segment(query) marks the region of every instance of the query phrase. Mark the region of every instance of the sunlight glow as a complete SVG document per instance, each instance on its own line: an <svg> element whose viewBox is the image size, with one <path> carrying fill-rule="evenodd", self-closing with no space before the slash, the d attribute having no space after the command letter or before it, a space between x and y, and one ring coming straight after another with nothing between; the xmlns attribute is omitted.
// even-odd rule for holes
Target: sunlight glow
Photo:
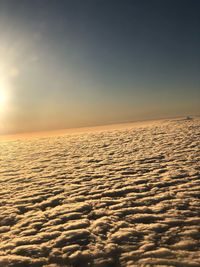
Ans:
<svg viewBox="0 0 200 267"><path fill-rule="evenodd" d="M4 87L0 85L0 110L3 111L5 109L7 98L6 92Z"/></svg>

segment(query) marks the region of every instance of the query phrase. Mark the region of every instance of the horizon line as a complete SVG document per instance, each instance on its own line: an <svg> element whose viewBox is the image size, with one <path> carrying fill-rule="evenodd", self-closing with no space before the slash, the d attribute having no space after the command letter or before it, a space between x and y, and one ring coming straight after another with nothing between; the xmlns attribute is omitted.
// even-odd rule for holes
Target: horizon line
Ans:
<svg viewBox="0 0 200 267"><path fill-rule="evenodd" d="M91 125L85 126L64 128L52 129L48 130L24 131L14 133L2 134L0 132L0 141L2 140L19 138L19 139L27 137L32 137L45 136L51 136L58 135L62 133L64 134L65 132L69 134L73 134L83 132L87 132L92 130L93 129L106 130L106 127L112 129L113 126L122 126L126 124L134 124L138 123L141 124L145 122L153 122L165 120L189 117L200 117L200 115L194 114L196 115L184 115L170 116L155 118L148 119L134 120L121 121L117 122L113 122L102 124Z"/></svg>

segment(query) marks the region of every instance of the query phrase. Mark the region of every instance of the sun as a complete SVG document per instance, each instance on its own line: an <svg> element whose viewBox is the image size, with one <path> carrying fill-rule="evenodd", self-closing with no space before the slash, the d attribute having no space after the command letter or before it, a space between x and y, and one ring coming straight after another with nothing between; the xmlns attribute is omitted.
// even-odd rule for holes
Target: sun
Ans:
<svg viewBox="0 0 200 267"><path fill-rule="evenodd" d="M4 88L0 86L0 108L1 110L5 108L7 98L5 89Z"/></svg>

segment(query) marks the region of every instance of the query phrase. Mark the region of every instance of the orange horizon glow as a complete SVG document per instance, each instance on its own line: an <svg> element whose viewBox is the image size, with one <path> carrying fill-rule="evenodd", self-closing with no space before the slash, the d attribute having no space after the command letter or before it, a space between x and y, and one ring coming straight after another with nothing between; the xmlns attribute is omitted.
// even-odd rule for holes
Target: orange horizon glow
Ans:
<svg viewBox="0 0 200 267"><path fill-rule="evenodd" d="M187 117L183 116L178 116L176 117L171 117L155 119L144 120L128 122L114 123L92 126L87 126L70 128L53 130L45 131L21 132L23 133L10 134L0 135L0 141L4 141L20 139L32 138L49 137L64 135L75 135L81 133L99 132L113 130L122 129L127 128L127 129L131 128L135 128L149 125L153 125L166 122L170 120L184 119ZM194 118L200 116L193 116Z"/></svg>

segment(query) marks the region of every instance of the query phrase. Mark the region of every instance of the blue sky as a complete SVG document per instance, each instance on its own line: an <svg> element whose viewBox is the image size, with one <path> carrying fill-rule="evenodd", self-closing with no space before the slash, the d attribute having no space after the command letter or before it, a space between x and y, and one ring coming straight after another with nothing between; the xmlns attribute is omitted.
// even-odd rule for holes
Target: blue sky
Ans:
<svg viewBox="0 0 200 267"><path fill-rule="evenodd" d="M104 0L66 1L46 0L14 0L0 0L0 90L6 91L7 97L6 104L1 115L1 133L7 133L46 130L94 125L193 114L200 114L200 96L200 3L194 0L182 1L128 0L124 1Z"/></svg>

